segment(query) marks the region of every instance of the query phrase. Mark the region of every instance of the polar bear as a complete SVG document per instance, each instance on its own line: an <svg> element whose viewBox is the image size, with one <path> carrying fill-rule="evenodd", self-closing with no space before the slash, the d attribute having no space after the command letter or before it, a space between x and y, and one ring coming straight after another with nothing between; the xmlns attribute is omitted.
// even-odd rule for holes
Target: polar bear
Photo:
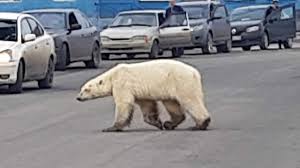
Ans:
<svg viewBox="0 0 300 168"><path fill-rule="evenodd" d="M182 62L173 60L153 60L144 62L128 64L125 63L119 64L84 84L80 92L77 97L77 101L83 101L110 96L113 96L116 108L115 113L115 120L113 126L102 131L109 132L122 131L124 127L129 126L130 122L132 119L135 103L140 106L145 122L160 129L172 130L185 120L185 113L187 112L197 124L190 130L206 130L212 120L205 105L202 84L201 74L193 67ZM163 124L162 123L159 117L159 112L157 106L158 101L162 102L169 114L171 119Z"/></svg>

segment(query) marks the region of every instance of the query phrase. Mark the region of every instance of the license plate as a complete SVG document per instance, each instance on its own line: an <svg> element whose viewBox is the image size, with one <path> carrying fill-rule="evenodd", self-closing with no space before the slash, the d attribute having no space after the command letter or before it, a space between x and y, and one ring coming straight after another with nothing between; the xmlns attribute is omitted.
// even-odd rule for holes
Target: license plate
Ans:
<svg viewBox="0 0 300 168"><path fill-rule="evenodd" d="M241 36L233 36L232 39L234 41L240 41L241 40Z"/></svg>

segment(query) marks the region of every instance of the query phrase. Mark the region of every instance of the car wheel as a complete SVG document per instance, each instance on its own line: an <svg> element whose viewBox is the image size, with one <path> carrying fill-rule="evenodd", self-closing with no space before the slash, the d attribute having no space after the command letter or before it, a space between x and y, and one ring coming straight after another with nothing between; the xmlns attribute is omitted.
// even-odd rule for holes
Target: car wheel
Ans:
<svg viewBox="0 0 300 168"><path fill-rule="evenodd" d="M52 88L54 75L54 64L52 59L50 58L48 65L47 71L46 75L44 79L38 81L38 85L40 89L48 89Z"/></svg>
<svg viewBox="0 0 300 168"><path fill-rule="evenodd" d="M99 68L100 62L100 48L98 44L96 42L93 47L92 55L92 59L90 61L86 61L84 62L87 68Z"/></svg>
<svg viewBox="0 0 300 168"><path fill-rule="evenodd" d="M157 41L154 41L151 49L151 53L149 54L149 58L152 59L156 58L159 54L159 46Z"/></svg>
<svg viewBox="0 0 300 168"><path fill-rule="evenodd" d="M135 54L127 54L127 59L134 59L135 58Z"/></svg>
<svg viewBox="0 0 300 168"><path fill-rule="evenodd" d="M24 75L24 65L22 61L19 63L17 75L17 79L15 84L9 85L9 93L16 94L22 93L23 89L22 90L22 86Z"/></svg>
<svg viewBox="0 0 300 168"><path fill-rule="evenodd" d="M184 53L184 49L182 48L172 48L171 52L172 50L172 57L175 58L181 57Z"/></svg>
<svg viewBox="0 0 300 168"><path fill-rule="evenodd" d="M250 51L251 50L251 46L246 46L242 47L243 51Z"/></svg>
<svg viewBox="0 0 300 168"><path fill-rule="evenodd" d="M217 50L218 52L229 53L231 51L232 47L232 42L233 41L229 40L225 42L225 44L218 46L217 45Z"/></svg>
<svg viewBox="0 0 300 168"><path fill-rule="evenodd" d="M293 40L294 39L291 38L287 39L287 40L283 42L284 48L289 49L293 47Z"/></svg>
<svg viewBox="0 0 300 168"><path fill-rule="evenodd" d="M203 54L210 54L214 52L215 50L213 44L213 39L211 33L208 33L207 37L207 41L206 46L205 46L202 48Z"/></svg>
<svg viewBox="0 0 300 168"><path fill-rule="evenodd" d="M101 54L102 61L103 60L109 60L110 56L109 54Z"/></svg>
<svg viewBox="0 0 300 168"><path fill-rule="evenodd" d="M263 51L264 50L268 49L269 43L269 38L267 33L265 32L262 37L260 44L260 47Z"/></svg>
<svg viewBox="0 0 300 168"><path fill-rule="evenodd" d="M68 48L66 44L63 44L62 51L62 52L59 58L57 59L59 60L56 66L56 69L60 71L65 71L68 64L68 60L69 54Z"/></svg>

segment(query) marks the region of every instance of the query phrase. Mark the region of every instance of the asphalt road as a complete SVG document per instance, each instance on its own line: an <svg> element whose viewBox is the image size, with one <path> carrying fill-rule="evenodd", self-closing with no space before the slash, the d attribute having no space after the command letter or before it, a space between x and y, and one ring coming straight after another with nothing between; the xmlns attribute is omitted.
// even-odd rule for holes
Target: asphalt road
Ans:
<svg viewBox="0 0 300 168"><path fill-rule="evenodd" d="M2 86L0 92L0 168L7 168L155 168L256 168L300 168L300 48L292 50L277 50L242 52L237 50L230 54L204 55L197 53L191 53L179 59L192 65L199 69L203 73L207 104L212 117L212 121L209 131L191 132L185 129L194 124L190 118L175 131L160 131L143 123L140 113L136 111L132 126L122 133L101 133L102 129L111 126L114 118L114 106L112 98L100 99L84 103L77 102L75 98L81 85L87 80L115 64L126 61L121 59L103 62L103 68L96 70L88 70L81 68L81 65L74 66L65 72L56 72L55 87L51 90L38 90L36 83L27 83L23 95L8 95ZM130 62L146 61L141 58ZM168 117L163 113L162 118Z"/></svg>

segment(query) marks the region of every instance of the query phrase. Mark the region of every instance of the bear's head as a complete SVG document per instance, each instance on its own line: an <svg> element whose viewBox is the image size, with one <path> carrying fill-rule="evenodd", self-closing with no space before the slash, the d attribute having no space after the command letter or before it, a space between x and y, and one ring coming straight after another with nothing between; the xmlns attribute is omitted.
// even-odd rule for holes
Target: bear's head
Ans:
<svg viewBox="0 0 300 168"><path fill-rule="evenodd" d="M111 81L104 77L105 76L100 76L100 77L93 79L89 81L85 84L83 86L81 89L81 90L76 99L81 102L98 98L102 98L107 96L111 96L112 92L112 86Z"/></svg>

